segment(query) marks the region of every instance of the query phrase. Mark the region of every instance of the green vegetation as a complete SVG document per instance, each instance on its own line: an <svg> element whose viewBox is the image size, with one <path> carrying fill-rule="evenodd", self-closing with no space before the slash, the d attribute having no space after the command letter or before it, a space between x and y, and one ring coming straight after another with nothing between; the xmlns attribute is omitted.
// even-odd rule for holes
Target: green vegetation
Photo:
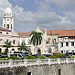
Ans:
<svg viewBox="0 0 75 75"><path fill-rule="evenodd" d="M0 60L8 60L8 58L0 58Z"/></svg>
<svg viewBox="0 0 75 75"><path fill-rule="evenodd" d="M9 59L16 60L20 59L20 58L15 56L11 56L7 58Z"/></svg>
<svg viewBox="0 0 75 75"><path fill-rule="evenodd" d="M30 55L29 56L23 57L9 56L11 57L5 58L0 58L0 60L9 60L10 59L14 60L25 59L38 59L36 58L42 59L46 59L46 57L44 56L35 56L37 57ZM54 59L57 58L65 58L67 57L63 54L56 54L52 56L50 56L48 57ZM71 58L74 58L75 56L71 56Z"/></svg>
<svg viewBox="0 0 75 75"><path fill-rule="evenodd" d="M40 45L42 40L42 33L40 32L32 31L31 36L32 36L31 41L31 43L35 46Z"/></svg>
<svg viewBox="0 0 75 75"><path fill-rule="evenodd" d="M55 54L52 56L48 56L51 58L66 58L66 55L62 54Z"/></svg>
<svg viewBox="0 0 75 75"><path fill-rule="evenodd" d="M24 57L27 59L35 59L37 58L31 55L29 56Z"/></svg>
<svg viewBox="0 0 75 75"><path fill-rule="evenodd" d="M37 58L42 59L46 59L46 57L44 56L37 56Z"/></svg>
<svg viewBox="0 0 75 75"><path fill-rule="evenodd" d="M27 49L27 47L25 43L23 42L22 41L21 45L17 46L21 49L20 50L26 51Z"/></svg>
<svg viewBox="0 0 75 75"><path fill-rule="evenodd" d="M4 42L6 44L2 46L5 47L6 47L5 52L6 55L8 51L8 48L12 47L11 42L11 41L6 40L8 41Z"/></svg>
<svg viewBox="0 0 75 75"><path fill-rule="evenodd" d="M75 55L71 55L73 56L70 56L70 58L75 58Z"/></svg>

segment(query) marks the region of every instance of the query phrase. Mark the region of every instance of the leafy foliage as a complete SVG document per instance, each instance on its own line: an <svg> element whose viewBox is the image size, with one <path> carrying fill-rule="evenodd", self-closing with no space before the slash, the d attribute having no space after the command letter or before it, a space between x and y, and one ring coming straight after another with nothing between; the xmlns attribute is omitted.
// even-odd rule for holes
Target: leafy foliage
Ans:
<svg viewBox="0 0 75 75"><path fill-rule="evenodd" d="M27 59L35 59L37 58L31 55L29 56L24 57Z"/></svg>
<svg viewBox="0 0 75 75"><path fill-rule="evenodd" d="M6 44L2 46L5 47L6 47L5 54L7 54L8 50L8 48L12 47L11 42L11 41L6 40L8 41L4 42Z"/></svg>
<svg viewBox="0 0 75 75"><path fill-rule="evenodd" d="M31 36L32 36L31 41L31 43L35 46L40 45L42 40L42 33L40 32L32 31Z"/></svg>
<svg viewBox="0 0 75 75"><path fill-rule="evenodd" d="M37 58L42 59L46 59L46 57L44 56L37 56Z"/></svg>
<svg viewBox="0 0 75 75"><path fill-rule="evenodd" d="M8 60L8 58L0 58L0 60Z"/></svg>
<svg viewBox="0 0 75 75"><path fill-rule="evenodd" d="M66 58L66 55L62 54L55 54L52 56L49 57L51 58Z"/></svg>
<svg viewBox="0 0 75 75"><path fill-rule="evenodd" d="M70 56L70 58L75 58L75 55L71 55L73 56Z"/></svg>
<svg viewBox="0 0 75 75"><path fill-rule="evenodd" d="M12 59L14 60L21 59L15 56L11 56L9 57L8 58L8 59Z"/></svg>
<svg viewBox="0 0 75 75"><path fill-rule="evenodd" d="M23 42L22 41L21 45L17 46L20 47L20 50L25 50L26 52L27 48L27 47L25 43Z"/></svg>

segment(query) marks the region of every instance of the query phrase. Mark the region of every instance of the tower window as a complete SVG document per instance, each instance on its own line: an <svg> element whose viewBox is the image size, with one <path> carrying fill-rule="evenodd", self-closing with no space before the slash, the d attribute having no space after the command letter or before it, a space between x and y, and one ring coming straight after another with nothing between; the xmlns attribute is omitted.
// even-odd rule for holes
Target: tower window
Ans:
<svg viewBox="0 0 75 75"><path fill-rule="evenodd" d="M11 25L11 31L12 29L12 23Z"/></svg>
<svg viewBox="0 0 75 75"><path fill-rule="evenodd" d="M4 27L5 29L5 25L4 23Z"/></svg>
<svg viewBox="0 0 75 75"><path fill-rule="evenodd" d="M9 29L9 24L7 24L7 29Z"/></svg>
<svg viewBox="0 0 75 75"><path fill-rule="evenodd" d="M6 20L9 21L9 19Z"/></svg>

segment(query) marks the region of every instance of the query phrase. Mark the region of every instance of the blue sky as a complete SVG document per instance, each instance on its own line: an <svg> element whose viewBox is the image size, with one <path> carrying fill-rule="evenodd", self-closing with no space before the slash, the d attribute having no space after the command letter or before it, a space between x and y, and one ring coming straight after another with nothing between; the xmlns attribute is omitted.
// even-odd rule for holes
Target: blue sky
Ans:
<svg viewBox="0 0 75 75"><path fill-rule="evenodd" d="M8 2L13 12L14 18L15 31L18 32L28 32L36 29L37 25L39 25L41 29L45 29L45 28L49 30L56 29L54 30L59 29L75 29L75 0L1 0L0 5L0 22L1 20L0 26L2 26L2 22L3 14L4 11L7 6Z"/></svg>

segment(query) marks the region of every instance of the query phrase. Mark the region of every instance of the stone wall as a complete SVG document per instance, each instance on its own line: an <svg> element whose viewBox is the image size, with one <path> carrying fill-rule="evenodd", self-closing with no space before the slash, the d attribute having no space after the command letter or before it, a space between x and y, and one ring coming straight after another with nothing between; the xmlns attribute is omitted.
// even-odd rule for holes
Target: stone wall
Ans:
<svg viewBox="0 0 75 75"><path fill-rule="evenodd" d="M49 66L49 65L40 65L40 66L29 66L29 67L15 67L15 68L5 68L5 69L0 69L0 75L29 75L26 73L31 72L31 75L75 75L75 64L72 63L72 64L60 64L60 65L51 65ZM30 74L29 74L30 75Z"/></svg>

